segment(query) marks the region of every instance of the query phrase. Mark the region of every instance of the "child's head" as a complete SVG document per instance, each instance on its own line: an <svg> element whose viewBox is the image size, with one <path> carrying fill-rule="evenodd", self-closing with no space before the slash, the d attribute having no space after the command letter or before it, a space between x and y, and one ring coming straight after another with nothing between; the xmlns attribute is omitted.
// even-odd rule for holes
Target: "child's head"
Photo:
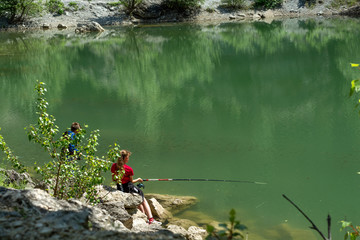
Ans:
<svg viewBox="0 0 360 240"><path fill-rule="evenodd" d="M77 122L73 122L71 126L71 131L75 133L76 133L81 129L81 125Z"/></svg>
<svg viewBox="0 0 360 240"><path fill-rule="evenodd" d="M118 159L118 165L121 161L122 164L128 163L127 162L131 154L131 152L127 150L121 150L120 153L120 157Z"/></svg>

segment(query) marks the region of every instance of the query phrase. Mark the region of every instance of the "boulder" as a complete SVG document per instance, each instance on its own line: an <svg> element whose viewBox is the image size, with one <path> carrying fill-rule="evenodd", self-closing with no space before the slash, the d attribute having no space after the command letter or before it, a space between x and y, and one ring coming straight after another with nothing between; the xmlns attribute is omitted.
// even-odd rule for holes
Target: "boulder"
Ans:
<svg viewBox="0 0 360 240"><path fill-rule="evenodd" d="M160 221L163 221L167 219L172 218L172 214L167 210L160 205L160 203L154 198L152 198L148 200L149 205L151 209L152 213L154 217L160 219Z"/></svg>
<svg viewBox="0 0 360 240"><path fill-rule="evenodd" d="M131 231L136 232L140 232L146 230L150 229L149 228L149 224L146 222L147 221L141 218L136 218L135 220L134 218L133 225Z"/></svg>
<svg viewBox="0 0 360 240"><path fill-rule="evenodd" d="M197 199L196 197L190 196L179 196L171 195L151 194L144 194L147 199L155 198L161 205L164 208L173 214L175 214L184 210L196 204L198 200Z"/></svg>
<svg viewBox="0 0 360 240"><path fill-rule="evenodd" d="M164 12L165 10L162 5L162 1L160 0L145 0L134 10L133 14L137 17L141 19L156 19L160 17Z"/></svg>
<svg viewBox="0 0 360 240"><path fill-rule="evenodd" d="M185 237L187 234L187 230L184 228L180 226L174 225L169 225L168 224L167 229L176 234L179 234Z"/></svg>
<svg viewBox="0 0 360 240"><path fill-rule="evenodd" d="M187 240L200 240L205 239L206 235L207 237L207 232L205 229L198 227L192 226L188 228L188 230L180 226L174 225L168 225L167 229L176 234L179 234L185 237L186 237Z"/></svg>
<svg viewBox="0 0 360 240"><path fill-rule="evenodd" d="M198 227L192 226L188 228L186 238L189 240L200 240L205 239L206 235L207 237L207 231L205 229Z"/></svg>
<svg viewBox="0 0 360 240"><path fill-rule="evenodd" d="M102 32L106 30L98 23L96 22L89 22L91 23L79 24L78 25L76 29L75 28L75 33L79 33L96 32Z"/></svg>
<svg viewBox="0 0 360 240"><path fill-rule="evenodd" d="M98 207L105 210L113 217L119 221L121 221L127 228L131 229L132 227L132 216L126 211L124 207L124 203L120 201L115 201L113 202L109 202L101 203L97 205Z"/></svg>
<svg viewBox="0 0 360 240"><path fill-rule="evenodd" d="M61 24L58 24L57 28L60 29L65 29L68 27L64 24L60 23Z"/></svg>
<svg viewBox="0 0 360 240"><path fill-rule="evenodd" d="M97 191L102 203L121 202L124 204L124 208L127 209L137 209L137 208L142 202L142 198L140 195L136 194L125 193L114 188L107 186L100 185L96 187Z"/></svg>
<svg viewBox="0 0 360 240"><path fill-rule="evenodd" d="M273 19L274 17L274 12L272 10L268 10L264 12L263 12L261 16L263 17L261 18L269 19Z"/></svg>
<svg viewBox="0 0 360 240"><path fill-rule="evenodd" d="M131 229L132 232L151 232L159 230L163 230L163 228L161 225L153 224L149 225L148 222L147 216L143 213L140 211L137 212L137 213L133 215L133 225Z"/></svg>
<svg viewBox="0 0 360 240"><path fill-rule="evenodd" d="M144 228L147 229L148 226L142 223L147 221L147 217L145 214L138 210L138 206L141 204L142 200L141 196L137 194L131 194L122 192L115 189L107 186L100 185L96 187L96 189L101 199L101 203L97 205L100 208L105 210L112 216L116 219L122 222L124 226L133 231L139 231ZM150 207L154 217L159 220L162 221L172 217L172 214L161 206L154 198L148 200ZM143 221L139 220L142 219Z"/></svg>

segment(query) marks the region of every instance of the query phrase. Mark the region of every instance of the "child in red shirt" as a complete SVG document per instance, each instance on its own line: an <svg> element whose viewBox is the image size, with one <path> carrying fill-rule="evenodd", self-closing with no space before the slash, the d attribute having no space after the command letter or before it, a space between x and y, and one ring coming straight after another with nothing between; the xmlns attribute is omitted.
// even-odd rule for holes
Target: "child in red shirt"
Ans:
<svg viewBox="0 0 360 240"><path fill-rule="evenodd" d="M153 218L150 207L147 201L144 197L143 192L137 187L133 184L139 182L143 182L142 178L133 179L134 174L133 170L130 166L126 165L129 160L130 154L132 153L126 150L121 150L120 153L121 157L118 158L117 163L113 163L111 168L112 176L112 180L117 183L117 189L129 193L136 193L142 196L143 201L138 207L140 211L146 214L149 220L149 224L160 224L162 223L157 221ZM121 186L120 184L121 181Z"/></svg>

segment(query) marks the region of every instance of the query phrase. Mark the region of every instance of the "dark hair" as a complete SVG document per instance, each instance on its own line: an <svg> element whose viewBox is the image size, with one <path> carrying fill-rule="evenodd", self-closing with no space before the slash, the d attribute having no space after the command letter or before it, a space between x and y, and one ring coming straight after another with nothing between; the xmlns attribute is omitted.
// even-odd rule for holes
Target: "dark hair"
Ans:
<svg viewBox="0 0 360 240"><path fill-rule="evenodd" d="M77 122L73 122L71 126L71 131L74 132L81 129L81 125Z"/></svg>

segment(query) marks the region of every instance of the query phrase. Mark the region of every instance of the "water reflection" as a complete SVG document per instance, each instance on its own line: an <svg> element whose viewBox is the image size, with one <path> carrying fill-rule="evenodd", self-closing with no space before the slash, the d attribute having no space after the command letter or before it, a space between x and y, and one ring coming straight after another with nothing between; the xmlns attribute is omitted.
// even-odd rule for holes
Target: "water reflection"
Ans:
<svg viewBox="0 0 360 240"><path fill-rule="evenodd" d="M77 81L89 82L94 88L114 93L121 99L132 98L145 112L151 104L151 112L157 112L174 104L179 89L188 88L191 99L191 85L200 85L195 89L215 91L211 83L214 75L219 75L219 69L224 78L233 76L234 72L226 71L227 65L237 65L238 83L232 83L242 86L252 86L256 88L274 86L274 81L263 81L269 76L278 75L278 86L287 90L276 89L275 95L288 94L299 92L299 87L308 87L308 82L315 82L326 87L327 76L330 67L334 67L341 71L350 72L348 68L339 64L344 59L351 59L358 48L356 42L357 34L349 34L357 23L343 25L344 20L335 19L326 21L310 20L275 21L270 24L264 23L232 23L203 27L183 25L179 27L134 28L112 32L97 41L85 42L75 39L61 37L57 35L49 39L33 38L27 34L1 34L0 61L2 80L2 94L10 96L16 93L21 97L14 99L17 105L29 104L33 102L31 91L35 79L46 81L50 87L49 99L59 99L67 85ZM220 97L225 102L235 104L241 95L229 90L234 86L220 86L227 94ZM218 94L213 93L196 102L190 99L188 103L211 106ZM308 66L304 69L301 63L310 56L318 58L313 60L322 64L321 66ZM306 74L296 81L284 81L283 79L292 75L296 77ZM341 48L348 52L349 56L337 56ZM314 50L321 51L321 55L313 55ZM236 104L233 109L241 109L240 104ZM339 25L347 27L339 30ZM282 57L278 57L279 53L284 53ZM33 110L33 105L27 108ZM147 99L143 103L140 99ZM351 43L351 47L346 46Z"/></svg>

